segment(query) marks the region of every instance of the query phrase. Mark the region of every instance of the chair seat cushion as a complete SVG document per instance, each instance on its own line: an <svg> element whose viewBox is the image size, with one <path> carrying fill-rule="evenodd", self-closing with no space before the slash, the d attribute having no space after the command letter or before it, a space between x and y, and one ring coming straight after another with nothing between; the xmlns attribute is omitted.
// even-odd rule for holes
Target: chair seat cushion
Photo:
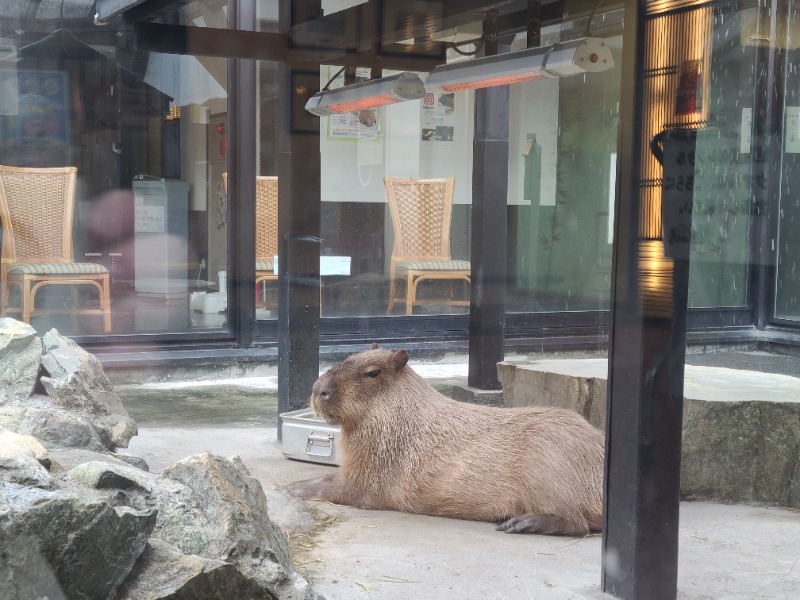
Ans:
<svg viewBox="0 0 800 600"><path fill-rule="evenodd" d="M274 271L274 266L273 261L269 260L265 260L257 259L256 262L256 271Z"/></svg>
<svg viewBox="0 0 800 600"><path fill-rule="evenodd" d="M108 269L103 265L95 263L76 263L19 263L8 266L8 275L100 275L108 273Z"/></svg>
<svg viewBox="0 0 800 600"><path fill-rule="evenodd" d="M418 270L441 271L457 271L464 270L469 271L471 268L470 261L460 260L420 260L418 261L404 261L398 262L396 266L397 270Z"/></svg>

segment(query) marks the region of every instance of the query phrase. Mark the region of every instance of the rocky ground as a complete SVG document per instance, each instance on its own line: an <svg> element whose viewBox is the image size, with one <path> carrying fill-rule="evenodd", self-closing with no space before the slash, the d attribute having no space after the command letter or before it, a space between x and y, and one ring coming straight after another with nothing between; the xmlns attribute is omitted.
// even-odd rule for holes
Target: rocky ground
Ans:
<svg viewBox="0 0 800 600"><path fill-rule="evenodd" d="M0 319L0 557L0 589L3 600L55 599L119 599L225 600L256 599L313 600L320 597L294 567L286 533L270 519L267 498L261 485L238 456L224 457L206 451L181 457L153 474L144 459L125 451L138 429L96 359L53 329L40 338L32 327L11 319Z"/></svg>

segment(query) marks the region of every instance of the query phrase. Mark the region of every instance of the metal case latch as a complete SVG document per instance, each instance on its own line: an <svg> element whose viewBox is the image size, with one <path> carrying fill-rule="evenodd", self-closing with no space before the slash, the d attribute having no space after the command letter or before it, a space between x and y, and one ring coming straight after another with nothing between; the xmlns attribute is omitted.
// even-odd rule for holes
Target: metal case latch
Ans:
<svg viewBox="0 0 800 600"><path fill-rule="evenodd" d="M311 456L332 457L334 444L334 437L333 433L316 434L316 433L312 431L307 435L306 454Z"/></svg>

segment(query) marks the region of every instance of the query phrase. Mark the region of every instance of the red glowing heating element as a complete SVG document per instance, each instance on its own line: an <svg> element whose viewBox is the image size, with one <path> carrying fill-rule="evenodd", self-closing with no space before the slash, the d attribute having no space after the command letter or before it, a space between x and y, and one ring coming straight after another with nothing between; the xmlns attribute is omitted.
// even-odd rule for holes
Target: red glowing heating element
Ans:
<svg viewBox="0 0 800 600"><path fill-rule="evenodd" d="M387 92L386 94L351 100L329 105L328 109L333 112L342 113L357 111L366 108L370 108L392 104L405 100L403 98L399 98L395 95Z"/></svg>
<svg viewBox="0 0 800 600"><path fill-rule="evenodd" d="M425 94L424 84L416 73L403 72L398 74L374 79L351 85L331 90L325 89L309 98L305 107L307 111L319 116L325 116L337 113L355 112L410 100L416 100L422 98Z"/></svg>
<svg viewBox="0 0 800 600"><path fill-rule="evenodd" d="M472 81L441 85L440 89L447 92L455 92L507 85L547 78L539 71L530 71L530 72L508 75L504 75Z"/></svg>

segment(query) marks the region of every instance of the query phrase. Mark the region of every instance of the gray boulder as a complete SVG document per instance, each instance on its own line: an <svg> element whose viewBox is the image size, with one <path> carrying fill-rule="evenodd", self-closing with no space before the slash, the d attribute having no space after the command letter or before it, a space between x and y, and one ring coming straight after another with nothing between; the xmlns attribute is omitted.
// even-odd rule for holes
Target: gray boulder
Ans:
<svg viewBox="0 0 800 600"><path fill-rule="evenodd" d="M26 398L31 395L38 379L42 349L42 342L36 335L35 329L29 325L11 318L0 318L0 368L0 405L8 402Z"/></svg>
<svg viewBox="0 0 800 600"><path fill-rule="evenodd" d="M0 570L0 588L9 600L25 599L44 596L58 598L62 592L66 598L113 598L142 552L156 521L155 511L137 511L128 507L112 507L108 503L88 501L60 491L49 491L0 482L0 553L5 559L4 568ZM45 564L47 569L37 568ZM53 589L55 581L59 589Z"/></svg>
<svg viewBox="0 0 800 600"><path fill-rule="evenodd" d="M35 436L49 448L78 447L96 451L113 450L119 447L126 447L137 431L135 422L130 418L96 358L53 329L40 339L33 328L15 319L0 319L0 424L21 434ZM46 395L35 392L44 390Z"/></svg>
<svg viewBox="0 0 800 600"><path fill-rule="evenodd" d="M50 468L52 462L46 448L33 436L22 435L6 429L0 426L0 456L15 455L24 455L34 459L46 468Z"/></svg>
<svg viewBox="0 0 800 600"><path fill-rule="evenodd" d="M89 462L96 461L127 465L133 466L144 471L149 471L149 467L144 459L115 452L111 453L105 450L97 452L82 448L60 448L49 450L49 455L54 463L53 471L67 471L79 465Z"/></svg>
<svg viewBox="0 0 800 600"><path fill-rule="evenodd" d="M0 422L6 427L20 434L33 436L50 449L70 447L83 448L99 452L108 450L90 416L66 410L54 405L43 396L44 400L37 406L0 406ZM32 397L30 401L35 402L36 397Z"/></svg>
<svg viewBox="0 0 800 600"><path fill-rule="evenodd" d="M0 454L0 481L2 481L45 489L53 487L52 478L47 470L37 461L33 458L23 455L11 456Z"/></svg>
<svg viewBox="0 0 800 600"><path fill-rule="evenodd" d="M316 597L308 582L294 571L286 536L269 518L266 498L260 484L249 472L239 457L224 458L205 453L182 460L165 469L156 492L159 517L153 536L176 547L183 553L189 555L200 555L234 564L247 576L267 587L278 598L289 600L309 600Z"/></svg>
<svg viewBox="0 0 800 600"><path fill-rule="evenodd" d="M277 600L276 596L262 586L252 578L244 575L234 564L198 556L182 554L177 548L152 537L135 568L116 600L225 600L230 599Z"/></svg>
<svg viewBox="0 0 800 600"><path fill-rule="evenodd" d="M101 502L135 508L139 511L157 510L157 517L148 548L126 580L119 597L127 599L144 598L151 600L189 598L228 600L243 598L263 598L285 600L310 600L318 598L305 579L295 574L285 534L269 519L267 500L259 482L252 476L238 457L228 459L206 453L185 459L169 467L159 476L116 462L94 460L76 466L55 478L65 491Z"/></svg>
<svg viewBox="0 0 800 600"><path fill-rule="evenodd" d="M133 466L97 461L93 461L76 466L66 474L67 479L72 483L96 489L108 489L131 490L147 493L152 493L156 477Z"/></svg>
<svg viewBox="0 0 800 600"><path fill-rule="evenodd" d="M33 436L24 436L0 427L0 481L41 488L53 488L53 482L48 469L52 463L46 450Z"/></svg>
<svg viewBox="0 0 800 600"><path fill-rule="evenodd" d="M136 424L129 416L118 396L114 391L97 358L82 349L73 341L60 335L57 330L52 329L42 337L44 349L41 359L42 365L49 376L42 376L40 380L45 390L58 406L91 416L95 427L104 446L112 450L117 447L127 447L130 440L137 432Z"/></svg>

